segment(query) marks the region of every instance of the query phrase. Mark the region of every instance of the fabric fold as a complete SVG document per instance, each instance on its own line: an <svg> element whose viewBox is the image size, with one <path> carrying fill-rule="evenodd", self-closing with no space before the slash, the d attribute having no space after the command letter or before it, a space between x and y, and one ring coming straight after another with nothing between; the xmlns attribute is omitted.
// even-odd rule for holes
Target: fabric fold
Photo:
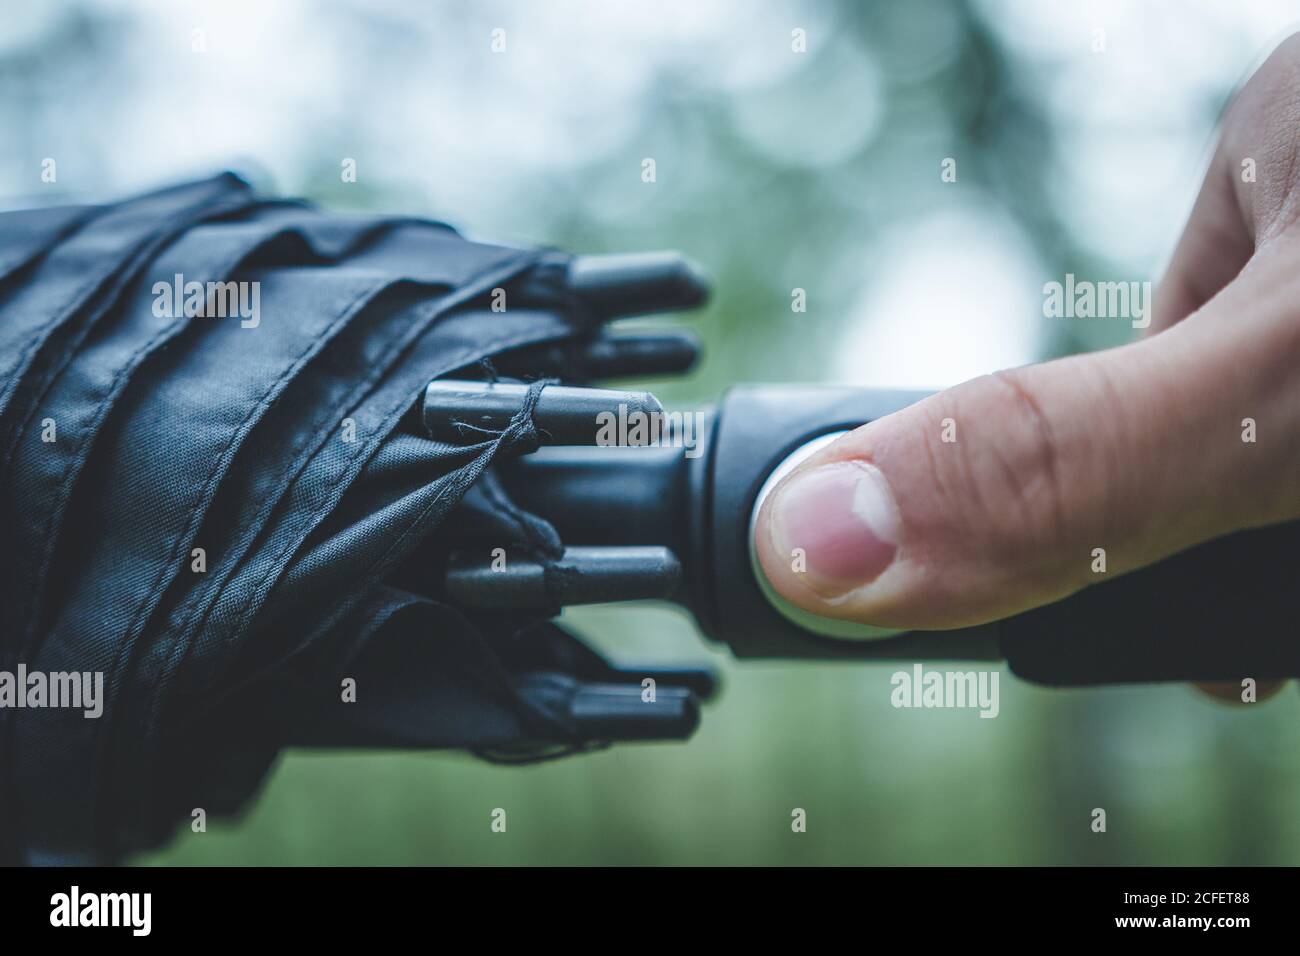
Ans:
<svg viewBox="0 0 1300 956"><path fill-rule="evenodd" d="M195 805L220 813L244 806L284 745L503 748L578 744L565 720L565 679L522 679L500 653L501 642L549 612L481 622L439 602L432 580L405 587L411 560L449 548L451 533L504 533L559 552L559 538L512 507L488 472L495 459L536 447L530 404L505 430L464 447L425 438L411 415L428 380L472 368L501 353L590 337L592 316L562 288L563 253L470 243L445 224L403 217L332 215L301 202L262 198L239 178L226 174L110 205L0 215L0 516L8 529L0 553L0 667L50 675L98 675L104 683L99 717L46 705L0 711L0 859L34 862L105 862L162 840ZM364 686L356 702L339 699L345 678Z"/></svg>

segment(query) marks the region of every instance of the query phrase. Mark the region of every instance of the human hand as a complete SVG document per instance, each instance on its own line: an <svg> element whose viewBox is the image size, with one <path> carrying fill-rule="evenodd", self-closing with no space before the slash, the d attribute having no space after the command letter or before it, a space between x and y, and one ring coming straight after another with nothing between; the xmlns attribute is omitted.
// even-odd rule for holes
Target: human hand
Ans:
<svg viewBox="0 0 1300 956"><path fill-rule="evenodd" d="M1195 207L1156 296L1152 323L1143 339L1123 347L983 376L856 429L809 459L769 494L756 525L755 543L765 574L782 597L813 613L889 627L939 629L977 625L1062 598L1094 582L1094 549L1105 548L1108 575L1130 572L1209 538L1300 516L1300 213L1300 40L1287 40L1249 81L1225 116L1220 140ZM1246 418L1254 421L1253 441L1245 440Z"/></svg>

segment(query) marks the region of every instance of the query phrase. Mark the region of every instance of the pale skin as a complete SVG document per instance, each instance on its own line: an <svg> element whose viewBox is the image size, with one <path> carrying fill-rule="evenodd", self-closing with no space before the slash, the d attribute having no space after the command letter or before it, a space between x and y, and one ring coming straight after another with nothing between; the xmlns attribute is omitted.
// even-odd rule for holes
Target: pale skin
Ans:
<svg viewBox="0 0 1300 956"><path fill-rule="evenodd" d="M1300 33L1284 42L1241 90L1226 114L1204 184L1156 294L1152 321L1142 338L1123 347L995 373L962 384L851 432L807 461L768 497L757 525L755 544L766 575L782 596L812 613L897 628L948 629L984 623L1065 597L1095 581L1090 554L1105 547L1109 574L1122 574L1219 535L1300 517ZM838 462L866 462L882 476L895 510L885 523L894 540L882 567L828 595L786 552L801 531L791 527L792 484L811 470ZM957 442L941 442L945 418L955 422ZM1241 441L1246 417L1257 423L1254 443ZM1239 686L1206 689L1237 700ZM1254 182L1243 176L1245 160L1253 160Z"/></svg>

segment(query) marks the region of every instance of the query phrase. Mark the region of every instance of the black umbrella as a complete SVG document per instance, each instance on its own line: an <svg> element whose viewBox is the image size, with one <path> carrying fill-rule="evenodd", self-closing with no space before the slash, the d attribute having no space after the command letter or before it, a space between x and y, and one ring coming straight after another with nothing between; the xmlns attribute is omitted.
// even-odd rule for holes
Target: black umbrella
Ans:
<svg viewBox="0 0 1300 956"><path fill-rule="evenodd" d="M7 858L34 861L105 860L161 840L194 809L237 810L284 744L470 748L501 759L536 758L612 740L686 736L697 721L692 688L708 689L708 675L668 673L655 708L639 708L642 674L623 674L545 621L556 609L461 611L437 599L432 570L448 547L438 531L454 510L459 536L491 541L544 562L563 550L548 523L517 508L486 469L497 456L537 446L532 410L549 369L571 377L676 370L694 359L694 346L681 336L610 337L602 323L615 316L697 304L704 289L678 256L588 258L469 242L443 224L407 218L333 215L299 202L266 200L230 174L109 205L10 213L0 217L0 498L3 509L3 705L0 824ZM491 357L534 379L516 412L453 442L428 437L416 407L428 381L452 373L493 376Z"/></svg>

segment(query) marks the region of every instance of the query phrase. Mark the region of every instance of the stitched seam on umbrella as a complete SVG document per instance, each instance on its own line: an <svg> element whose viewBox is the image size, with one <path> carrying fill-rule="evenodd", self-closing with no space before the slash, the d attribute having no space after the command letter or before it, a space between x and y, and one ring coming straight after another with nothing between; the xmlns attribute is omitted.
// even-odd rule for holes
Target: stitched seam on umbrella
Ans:
<svg viewBox="0 0 1300 956"><path fill-rule="evenodd" d="M257 583L254 594L262 596L257 602L248 602L232 630L230 640L249 625L254 603L260 605L269 591L266 586L271 577L277 573L276 567L291 549L296 550L305 539L305 535L299 533L279 551L267 572ZM467 289L477 286L485 278L495 275L503 271L501 263L494 263L491 267L485 268L464 284ZM339 469L328 486L331 492L350 470L353 463L366 450L362 447L353 452L347 461L347 467ZM390 419L408 402L409 398L399 398L388 409L383 418L385 433ZM536 261L536 253L521 263L513 263L508 271L512 275L520 274ZM472 356L483 352L483 347L477 346L472 349L464 349L458 359L469 360ZM382 438L378 435L371 443L374 447L368 454L372 455L378 448ZM504 347L499 341L491 346L493 353ZM524 339L529 338L525 333L512 338ZM448 307L443 303L439 307L444 313ZM465 296L465 300L472 299L476 292ZM408 347L420 336L412 336Z"/></svg>
<svg viewBox="0 0 1300 956"><path fill-rule="evenodd" d="M246 415L232 432L204 480L200 495L195 499L189 520L180 534L174 537L167 559L160 567L142 601L138 603L127 630L114 658L113 671L117 672L133 643L133 636L145 607L152 603L160 582L167 576L168 569L174 565L181 543L192 535L199 517L199 507L209 496L216 476L231 449L245 432L255 413L269 407L269 396L276 393L311 355L323 348L332 333L350 321L357 306L389 281L385 279L371 284L351 301L346 309L299 353L256 402L252 403ZM111 698L104 703L106 711L112 704Z"/></svg>
<svg viewBox="0 0 1300 956"><path fill-rule="evenodd" d="M267 502L257 516L263 525L291 491L298 478L328 440L329 430L322 430L304 441L302 449L278 476L276 486L287 484L278 496ZM177 609L181 612L179 634L189 633L195 613L201 613L201 621L206 621L226 585L239 570L240 563L262 534L261 530L243 542L242 553L219 584L215 584L209 589L201 611L195 606L200 599L198 588L191 592ZM346 408L354 405L387 374L382 364L411 343L398 341L390 344L375 365L376 370L337 400ZM336 475L327 483L327 492L331 492L367 443L361 443L362 447L351 451ZM293 542L289 542L276 555L273 561L278 562ZM440 308L434 305L433 311L435 318ZM237 623L242 626L246 611ZM176 665L183 664L187 652ZM259 590L264 582L264 578L258 585Z"/></svg>
<svg viewBox="0 0 1300 956"><path fill-rule="evenodd" d="M307 642L303 642L278 658L271 664L225 691L229 693L252 682L301 653L307 647ZM489 347L493 352L533 341L532 337L526 333L493 342ZM376 565L387 557L387 553L375 561L361 573L362 582L357 591L358 595L374 585L377 581L367 579ZM461 362L471 360L474 356L482 353L482 347L477 346L457 354L455 361ZM329 626L352 611L356 604L339 607L331 617ZM405 399L393 405L390 414L390 421L406 403ZM491 442L484 442L477 445L464 446L467 452L481 445L487 445ZM413 524L422 520L427 513L427 509L414 519ZM475 458L463 468L471 468L478 462L479 458ZM300 547L306 535L300 535L296 545ZM430 506L437 504L438 498Z"/></svg>
<svg viewBox="0 0 1300 956"><path fill-rule="evenodd" d="M241 197L241 201L217 206L204 211L180 229L166 233L161 239L151 242L134 257L123 273L130 277L121 282L112 282L112 291L108 301L97 311L97 316L83 331L72 351L82 343L91 330L112 308L135 282L138 275L143 273L145 266L191 228L211 218L250 208L255 204L251 197ZM4 459L3 467L7 469L12 463L14 451L39 407L48 395L50 388L63 374L73 357L71 351L62 364L48 370L47 378L21 422L16 425L9 434Z"/></svg>
<svg viewBox="0 0 1300 956"><path fill-rule="evenodd" d="M65 322L85 305L85 300L93 291L111 282L118 270L111 273L101 273L78 288L72 297L73 304L32 331L33 337L22 351L16 364L11 367L11 377L6 387L0 389L0 415L4 412L17 389L19 381L36 351L47 341L46 333ZM133 246L133 251L128 261L144 258L147 253L140 252L154 247L147 236ZM222 197L217 196L202 202L197 201L176 213L177 217L196 212L205 203ZM9 461L8 451L0 467L7 468Z"/></svg>
<svg viewBox="0 0 1300 956"><path fill-rule="evenodd" d="M257 402L252 404L244 418L232 432L205 478L201 494L195 499L189 520L179 536L175 536L166 562L162 564L143 600L137 604L130 623L114 656L111 673L118 675L135 642L134 637L137 623L144 617L141 627L148 625L144 608L157 605L156 594L159 598L167 586L163 583L169 569L175 564L180 543L196 533L201 504L210 498L213 482L222 463L259 409L269 408L268 395L277 394L282 385L331 340L336 331L351 321L363 302L369 301L392 282L386 277L379 281L370 283L350 301L337 318L309 342L306 348L295 357ZM105 743L109 736L97 727L91 744L95 768L87 787L96 791L109 745ZM103 703L105 714L113 707L115 700L111 693ZM173 634L165 656L169 659L178 636ZM120 681L125 682L127 678L122 674ZM108 812L102 807L98 813Z"/></svg>
<svg viewBox="0 0 1300 956"><path fill-rule="evenodd" d="M368 228L359 233L354 243L350 243L344 254L356 248L356 245L371 237L382 228L386 228L392 225L394 221L384 220L375 224L372 228ZM302 235L302 227L299 226L294 228L281 231L263 241L258 244L258 248L264 245L268 242L274 241L282 235L296 233ZM401 280L396 280L381 290L381 293L389 290L387 289L401 284ZM187 605L193 598L193 593L190 598L187 598L187 602L181 606L180 610L184 610ZM250 255L255 254L257 249L253 249L242 258L246 258ZM350 311L355 302L349 306L349 322L351 318ZM400 224L406 220L395 220Z"/></svg>
<svg viewBox="0 0 1300 956"><path fill-rule="evenodd" d="M71 496L72 483L80 473L87 459L79 453L88 448L98 436L99 430L112 406L110 401L120 393L120 386L132 372L151 356L156 348L170 341L190 326L185 317L180 315L177 320L161 329L119 368L108 388L96 397L96 404L85 427L74 432L78 437L72 447L64 469L57 477L56 500L41 530L42 558L35 585L30 595L33 608L38 612L45 579L52 563L54 538L59 534L54 528L55 518ZM225 275L251 254L256 248L232 259L230 264L219 267ZM34 617L28 624L26 639L38 625ZM269 236L257 242L258 247L274 238Z"/></svg>

